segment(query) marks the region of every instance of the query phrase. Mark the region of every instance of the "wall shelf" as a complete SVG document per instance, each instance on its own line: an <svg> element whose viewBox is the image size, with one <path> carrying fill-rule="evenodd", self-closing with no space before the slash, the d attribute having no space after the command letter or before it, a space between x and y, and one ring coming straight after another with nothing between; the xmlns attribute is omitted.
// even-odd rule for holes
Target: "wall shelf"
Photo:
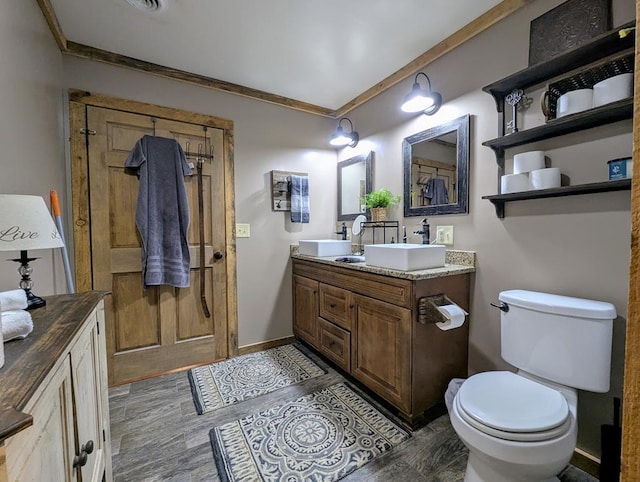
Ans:
<svg viewBox="0 0 640 482"><path fill-rule="evenodd" d="M577 48L568 51L549 60L524 69L484 87L484 91L492 95L496 100L507 95L515 87L525 89L572 70L581 67L590 62L616 53L626 49L634 49L635 35L632 33L621 39L618 31L635 26L636 22L632 21L594 38L589 42Z"/></svg>
<svg viewBox="0 0 640 482"><path fill-rule="evenodd" d="M484 142L484 146L490 147L494 152L498 168L497 183L499 191L501 176L505 174L505 150L512 148L585 130L633 118L634 101L632 97L564 117L548 119L545 124L506 134L507 119L505 115L508 106L512 117L517 114L506 101L510 93L518 89L525 91L546 81L551 82L545 89L559 95L553 88L562 85L565 91L581 88L590 88L601 79L633 70L633 54L635 46L635 34L620 36L621 30L636 26L634 22L630 22L594 38L587 43L548 60L524 69L486 86L482 90L493 96L498 114L498 137ZM625 179L549 189L482 196L494 204L497 216L502 219L505 214L505 202L586 194L630 189L632 181Z"/></svg>
<svg viewBox="0 0 640 482"><path fill-rule="evenodd" d="M490 147L496 151L564 135L575 132L616 122L627 119L633 119L633 98L628 98L616 102L548 121L546 124L523 130L487 141L483 142L484 146Z"/></svg>
<svg viewBox="0 0 640 482"><path fill-rule="evenodd" d="M500 218L504 217L504 206L505 202L568 196L627 190L631 190L631 179L622 179L616 180L584 184L572 186L567 186L556 188L492 195L483 196L482 198L490 201L495 205L497 214Z"/></svg>

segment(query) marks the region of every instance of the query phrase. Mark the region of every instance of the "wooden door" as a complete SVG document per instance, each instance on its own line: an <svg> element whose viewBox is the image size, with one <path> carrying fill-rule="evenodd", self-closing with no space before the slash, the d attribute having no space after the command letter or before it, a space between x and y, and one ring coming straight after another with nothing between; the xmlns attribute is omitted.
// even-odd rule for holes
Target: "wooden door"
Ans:
<svg viewBox="0 0 640 482"><path fill-rule="evenodd" d="M293 328L296 335L313 345L317 345L318 331L318 282L313 280L296 275L293 275L293 293L294 317Z"/></svg>
<svg viewBox="0 0 640 482"><path fill-rule="evenodd" d="M408 309L370 298L354 294L355 310L354 326L352 332L352 359L351 363L352 375L400 409L405 415L411 415L411 378L410 371L411 349L410 335L411 313Z"/></svg>
<svg viewBox="0 0 640 482"><path fill-rule="evenodd" d="M227 289L226 264L223 259L227 250L225 242L225 206L222 156L223 130L184 122L153 118L149 116L98 107L88 106L86 114L88 128L96 134L88 137L88 145L91 258L94 289L110 291L111 295L105 298L109 384L113 385L227 357L226 304ZM203 152L208 152L211 143L219 158L204 163L204 197L205 273L206 299L212 317L205 317L200 300L199 246L199 231L196 176L186 178L185 183L190 209L188 240L190 246L191 274L189 288L176 288L167 285L142 287L141 257L141 241L135 223L139 179L124 170L125 160L137 141L144 135L154 135L177 139L184 151L197 151L200 144ZM215 259L214 252L222 253L223 258Z"/></svg>

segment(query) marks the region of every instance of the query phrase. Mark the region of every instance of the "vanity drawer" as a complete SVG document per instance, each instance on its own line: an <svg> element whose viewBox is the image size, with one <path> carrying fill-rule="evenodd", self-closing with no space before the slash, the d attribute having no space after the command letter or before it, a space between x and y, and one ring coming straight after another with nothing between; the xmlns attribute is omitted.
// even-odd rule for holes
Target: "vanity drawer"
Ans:
<svg viewBox="0 0 640 482"><path fill-rule="evenodd" d="M350 370L351 355L350 354L351 336L349 332L321 318L318 319L319 343L319 348L322 353L346 371L349 372Z"/></svg>
<svg viewBox="0 0 640 482"><path fill-rule="evenodd" d="M320 297L319 300L319 313L321 317L326 319L351 332L351 324L353 304L351 294L349 291L332 286L320 283L319 288Z"/></svg>

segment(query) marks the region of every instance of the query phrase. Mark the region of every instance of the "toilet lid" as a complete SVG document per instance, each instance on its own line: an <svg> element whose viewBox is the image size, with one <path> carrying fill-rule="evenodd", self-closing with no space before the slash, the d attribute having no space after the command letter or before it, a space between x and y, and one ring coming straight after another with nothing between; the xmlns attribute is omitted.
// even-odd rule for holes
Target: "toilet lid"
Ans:
<svg viewBox="0 0 640 482"><path fill-rule="evenodd" d="M481 373L471 377L464 382L457 394L460 406L468 416L486 426L505 432L518 432L522 433L547 431L564 424L569 416L569 409L565 398L560 392L528 379L510 372L503 371Z"/></svg>

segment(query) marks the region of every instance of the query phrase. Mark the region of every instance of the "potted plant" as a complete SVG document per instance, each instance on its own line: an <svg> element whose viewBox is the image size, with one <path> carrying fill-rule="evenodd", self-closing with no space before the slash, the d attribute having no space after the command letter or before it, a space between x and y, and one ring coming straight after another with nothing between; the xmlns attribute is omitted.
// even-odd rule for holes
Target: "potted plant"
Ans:
<svg viewBox="0 0 640 482"><path fill-rule="evenodd" d="M383 221L387 219L387 208L398 203L400 199L400 195L393 195L390 190L385 188L379 189L369 193L364 196L363 201L365 205L371 212L372 221Z"/></svg>

